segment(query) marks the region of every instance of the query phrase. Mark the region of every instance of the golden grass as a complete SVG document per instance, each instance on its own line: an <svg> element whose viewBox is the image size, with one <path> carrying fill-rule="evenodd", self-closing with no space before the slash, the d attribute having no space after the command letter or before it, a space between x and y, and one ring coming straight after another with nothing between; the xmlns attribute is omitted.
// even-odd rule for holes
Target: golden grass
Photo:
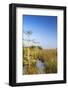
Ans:
<svg viewBox="0 0 68 90"><path fill-rule="evenodd" d="M30 48L30 55L29 53L30 59L30 68L29 66L29 65L28 65L26 69L28 75L29 74L37 74L37 69L35 64L37 59L41 58L39 59L46 64L48 65L44 68L44 72L47 74L48 73L57 73L57 49L44 49L34 48ZM23 61L24 59L24 65L27 63L28 64L29 64L28 60L28 48L24 48L24 56ZM25 62L26 62L26 63L25 63Z"/></svg>

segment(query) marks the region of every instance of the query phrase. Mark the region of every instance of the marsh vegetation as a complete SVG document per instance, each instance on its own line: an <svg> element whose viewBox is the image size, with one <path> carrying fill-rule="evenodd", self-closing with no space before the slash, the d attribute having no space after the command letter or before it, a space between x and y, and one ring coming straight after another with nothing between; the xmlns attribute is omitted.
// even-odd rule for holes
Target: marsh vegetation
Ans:
<svg viewBox="0 0 68 90"><path fill-rule="evenodd" d="M23 50L23 74L25 75L29 74L27 75L34 74L46 74L53 73L57 73L57 49L43 49L42 47L36 46L31 46L29 47L24 47Z"/></svg>

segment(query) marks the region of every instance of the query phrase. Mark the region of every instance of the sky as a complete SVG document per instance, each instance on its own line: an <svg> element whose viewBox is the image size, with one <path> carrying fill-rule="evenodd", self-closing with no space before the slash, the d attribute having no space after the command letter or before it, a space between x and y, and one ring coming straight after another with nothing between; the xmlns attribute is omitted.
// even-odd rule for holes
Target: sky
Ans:
<svg viewBox="0 0 68 90"><path fill-rule="evenodd" d="M31 37L28 37L24 36L24 38L29 38L27 39L35 40L36 42L40 42L38 43L40 47L41 46L43 48L49 49L53 48L51 49L56 48L57 48L57 16L44 16L30 15L23 15L22 18L23 23L22 24L24 32L30 31L33 33L29 36Z"/></svg>

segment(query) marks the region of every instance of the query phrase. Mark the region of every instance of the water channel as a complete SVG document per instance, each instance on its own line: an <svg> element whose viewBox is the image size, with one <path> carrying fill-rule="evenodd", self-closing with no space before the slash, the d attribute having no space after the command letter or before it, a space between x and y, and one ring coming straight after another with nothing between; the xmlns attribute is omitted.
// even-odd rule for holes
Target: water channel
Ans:
<svg viewBox="0 0 68 90"><path fill-rule="evenodd" d="M44 74L46 72L44 70L46 66L46 64L43 64L45 63L41 61L43 60L38 60L40 59L36 60L36 62L35 66L37 69L37 74ZM27 74L27 70L26 72L27 68L28 65L25 65L24 68L24 72L22 73Z"/></svg>

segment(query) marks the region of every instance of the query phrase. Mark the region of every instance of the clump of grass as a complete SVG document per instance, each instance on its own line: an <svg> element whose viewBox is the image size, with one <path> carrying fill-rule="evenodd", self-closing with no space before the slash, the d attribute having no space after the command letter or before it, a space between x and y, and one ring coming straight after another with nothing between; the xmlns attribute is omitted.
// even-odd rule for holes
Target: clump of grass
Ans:
<svg viewBox="0 0 68 90"><path fill-rule="evenodd" d="M37 69L35 65L31 65L30 68L28 65L27 70L27 74L37 74Z"/></svg>

